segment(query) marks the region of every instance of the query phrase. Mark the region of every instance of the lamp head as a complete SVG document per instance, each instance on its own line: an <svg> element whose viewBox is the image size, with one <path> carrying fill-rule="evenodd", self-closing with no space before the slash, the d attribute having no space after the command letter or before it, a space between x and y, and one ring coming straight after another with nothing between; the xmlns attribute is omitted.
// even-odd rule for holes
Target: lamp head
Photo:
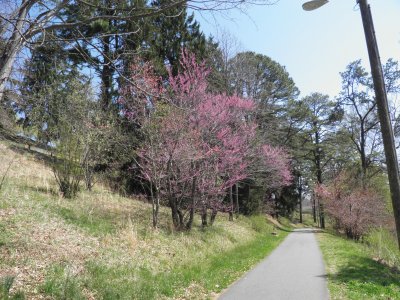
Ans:
<svg viewBox="0 0 400 300"><path fill-rule="evenodd" d="M303 4L302 7L305 11L311 11L317 9L322 6L329 2L328 0L312 0L314 1L309 1Z"/></svg>

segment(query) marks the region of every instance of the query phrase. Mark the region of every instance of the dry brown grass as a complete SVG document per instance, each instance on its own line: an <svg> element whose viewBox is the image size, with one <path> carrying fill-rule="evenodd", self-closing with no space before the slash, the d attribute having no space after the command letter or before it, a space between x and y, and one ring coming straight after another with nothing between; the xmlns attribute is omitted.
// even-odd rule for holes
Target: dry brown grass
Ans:
<svg viewBox="0 0 400 300"><path fill-rule="evenodd" d="M191 234L172 232L168 209L161 209L161 224L159 230L152 230L151 225L151 207L145 203L117 195L100 186L96 186L93 192L82 191L76 200L63 200L58 194L53 175L50 168L31 153L22 150L16 151L16 146L10 143L0 142L0 177L8 167L11 161L14 160L8 173L3 187L0 191L0 230L5 229L0 235L0 277L10 275L15 277L14 290L23 290L28 299L44 299L48 297L41 292L40 287L45 281L49 270L55 265L66 265L71 276L85 275L87 263L92 262L115 268L119 266L130 266L138 269L145 268L156 274L172 270L177 266L200 262L213 253L226 251L255 238L256 233L247 222L226 222L227 217L223 216L217 219L214 230L218 234L209 234L202 232L200 226L195 226ZM207 293L203 287L193 284L183 291L181 299L189 299L203 298ZM87 299L96 299L96 292L86 289L82 292ZM106 230L97 232L96 225L105 226Z"/></svg>

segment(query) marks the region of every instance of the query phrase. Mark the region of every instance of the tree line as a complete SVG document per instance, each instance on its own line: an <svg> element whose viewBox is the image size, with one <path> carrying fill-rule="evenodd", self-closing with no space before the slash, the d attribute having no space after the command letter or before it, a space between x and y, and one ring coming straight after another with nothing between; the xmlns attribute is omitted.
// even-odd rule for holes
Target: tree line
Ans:
<svg viewBox="0 0 400 300"><path fill-rule="evenodd" d="M337 229L345 231L349 237L358 239L372 226L384 223L393 230L389 215L385 164L371 78L360 61L351 62L341 74L342 90L334 99L318 92L302 97L292 78L284 67L267 56L249 51L235 51L232 38L226 37L218 40L204 35L189 9L225 9L239 5L244 1L99 1L44 1L24 0L19 2L3 0L4 12L1 16L0 48L2 115L12 119L17 115L18 125L54 151L52 167L61 192L66 197L74 197L79 190L82 180L89 191L99 179L121 193L146 195L153 206L153 226L157 227L160 204L170 207L172 222L177 229L191 229L195 213L200 214L203 226L211 225L219 211L228 212L231 219L238 213L248 214L266 212L276 215L291 216L302 199L309 198L312 204L314 221L324 228L326 214L333 220ZM386 87L391 99L395 99L400 87L398 63L390 58L384 66ZM396 137L400 133L395 101L391 101ZM28 61L17 57L21 54L28 55Z"/></svg>

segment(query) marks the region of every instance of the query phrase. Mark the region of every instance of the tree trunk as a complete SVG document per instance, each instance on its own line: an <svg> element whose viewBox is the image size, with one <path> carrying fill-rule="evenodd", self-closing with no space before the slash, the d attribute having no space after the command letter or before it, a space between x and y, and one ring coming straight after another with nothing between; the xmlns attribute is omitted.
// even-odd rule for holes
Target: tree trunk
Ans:
<svg viewBox="0 0 400 300"><path fill-rule="evenodd" d="M316 153L316 158L315 156L316 162L316 166L317 180L318 184L322 184L322 177L321 158L321 154L320 139L318 130L316 130L315 133ZM320 228L324 229L325 227L324 208L322 203L318 200L320 225Z"/></svg>
<svg viewBox="0 0 400 300"><path fill-rule="evenodd" d="M211 226L213 225L217 215L218 211L217 209L213 209L210 216L210 226Z"/></svg>
<svg viewBox="0 0 400 300"><path fill-rule="evenodd" d="M229 221L233 221L234 208L233 201L233 187L231 186L229 190L230 203L229 220Z"/></svg>
<svg viewBox="0 0 400 300"><path fill-rule="evenodd" d="M186 229L189 230L192 228L193 220L194 220L195 204L196 203L195 201L196 185L197 179L195 176L192 181L192 189L191 194L192 200L189 212L189 219L186 225Z"/></svg>
<svg viewBox="0 0 400 300"><path fill-rule="evenodd" d="M102 38L103 42L103 65L101 73L102 89L101 99L102 105L103 110L107 112L110 107L112 102L111 96L112 97L111 93L112 79L112 73L110 57L111 57L110 48L110 36L108 35Z"/></svg>
<svg viewBox="0 0 400 300"><path fill-rule="evenodd" d="M300 218L299 222L302 223L303 223L302 208L302 190L300 187L299 192L299 212Z"/></svg>
<svg viewBox="0 0 400 300"><path fill-rule="evenodd" d="M20 10L17 17L18 19L11 37L6 44L1 54L0 59L0 104L3 100L5 95L6 85L11 75L13 65L15 61L17 55L20 50L25 43L25 41L22 36L22 32L24 24L25 19L30 8L31 8L31 4L29 5L24 5Z"/></svg>
<svg viewBox="0 0 400 300"><path fill-rule="evenodd" d="M318 222L317 221L316 212L316 204L315 195L313 195L312 203L313 219L314 223Z"/></svg>
<svg viewBox="0 0 400 300"><path fill-rule="evenodd" d="M157 228L158 224L159 205L159 194L157 190L155 191L155 195L154 193L152 184L151 183L150 190L152 202L152 214L153 228Z"/></svg>
<svg viewBox="0 0 400 300"><path fill-rule="evenodd" d="M181 210L179 209L177 209L177 211L179 219L179 227L180 229L184 227L184 216Z"/></svg>
<svg viewBox="0 0 400 300"><path fill-rule="evenodd" d="M205 227L208 225L207 214L207 209L205 201L203 200L202 212L201 217L202 222L202 226Z"/></svg>
<svg viewBox="0 0 400 300"><path fill-rule="evenodd" d="M169 202L171 209L171 213L172 219L175 229L179 229L180 225L180 221L178 211L177 206L174 199L173 200L171 196Z"/></svg>
<svg viewBox="0 0 400 300"><path fill-rule="evenodd" d="M365 137L364 124L362 120L361 125L360 139L361 137L360 146L360 152L362 171L362 183L364 187L366 182L367 166L367 160L365 148L366 140L365 142Z"/></svg>
<svg viewBox="0 0 400 300"><path fill-rule="evenodd" d="M236 183L235 186L235 192L236 208L236 217L240 216L239 215L239 190L238 183Z"/></svg>

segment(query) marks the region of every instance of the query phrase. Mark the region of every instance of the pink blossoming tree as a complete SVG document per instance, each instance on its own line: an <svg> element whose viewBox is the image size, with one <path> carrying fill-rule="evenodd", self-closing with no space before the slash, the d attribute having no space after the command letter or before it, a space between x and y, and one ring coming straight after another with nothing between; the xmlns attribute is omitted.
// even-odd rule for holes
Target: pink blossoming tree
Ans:
<svg viewBox="0 0 400 300"><path fill-rule="evenodd" d="M143 177L150 185L151 197L153 205L153 227L157 226L160 201L164 199L170 207L174 226L179 229L190 229L196 212L201 213L203 226L208 224L208 211L211 210L209 222L213 223L219 210L233 210L222 203L228 190L240 181L250 176L255 169L266 174L266 184L275 188L289 184L291 180L288 157L282 149L260 144L256 139L256 125L250 119L256 107L253 101L235 96L216 95L207 91L207 78L209 71L203 63L197 63L194 55L183 52L181 61L182 71L176 76L170 75L167 89L161 88L160 82L147 64L137 64L132 67L132 80L135 84L125 88L121 101L125 115L142 127L146 137L141 148L138 152L138 163ZM145 113L150 106L152 113Z"/></svg>

